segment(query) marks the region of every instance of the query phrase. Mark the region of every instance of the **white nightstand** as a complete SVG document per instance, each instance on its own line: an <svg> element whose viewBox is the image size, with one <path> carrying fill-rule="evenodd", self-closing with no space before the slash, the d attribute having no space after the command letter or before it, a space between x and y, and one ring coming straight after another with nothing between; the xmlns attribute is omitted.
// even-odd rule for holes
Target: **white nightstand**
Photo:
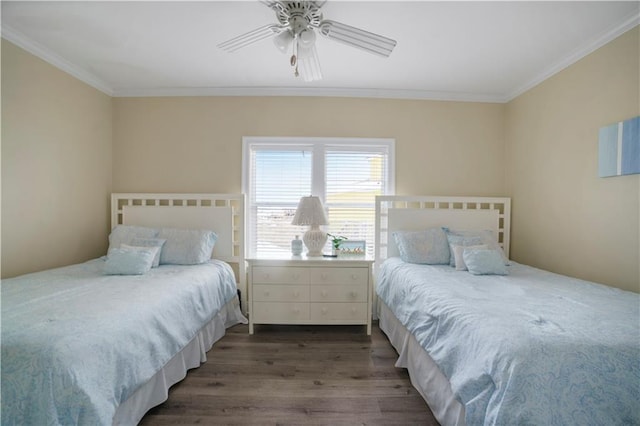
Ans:
<svg viewBox="0 0 640 426"><path fill-rule="evenodd" d="M249 272L248 287L249 333L254 334L254 324L331 324L335 325L362 324L367 326L367 334L371 335L372 299L372 283L371 268L373 260L349 257L335 258L293 256L288 258L272 259L247 259Z"/></svg>

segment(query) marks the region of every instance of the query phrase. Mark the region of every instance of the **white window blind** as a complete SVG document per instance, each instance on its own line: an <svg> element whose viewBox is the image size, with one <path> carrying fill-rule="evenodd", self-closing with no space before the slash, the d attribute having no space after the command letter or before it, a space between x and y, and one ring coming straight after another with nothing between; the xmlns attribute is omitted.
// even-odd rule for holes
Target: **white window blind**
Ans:
<svg viewBox="0 0 640 426"><path fill-rule="evenodd" d="M388 139L290 138L245 138L243 148L243 189L247 195L248 255L261 257L290 254L290 241L297 235L301 236L308 228L290 225L300 197L307 195L319 195L323 202L330 224L322 228L329 233L341 235L353 240L366 240L367 252L373 255L374 231L375 195L393 195L393 162L394 142ZM330 251L329 242L325 251Z"/></svg>

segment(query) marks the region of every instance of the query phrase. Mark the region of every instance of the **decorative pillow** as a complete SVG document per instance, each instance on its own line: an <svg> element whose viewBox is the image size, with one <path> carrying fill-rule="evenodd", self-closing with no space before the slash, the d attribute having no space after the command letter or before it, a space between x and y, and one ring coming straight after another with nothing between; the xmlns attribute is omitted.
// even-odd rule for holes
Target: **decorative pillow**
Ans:
<svg viewBox="0 0 640 426"><path fill-rule="evenodd" d="M111 249L105 263L104 273L108 275L142 275L150 270L155 256L159 249L156 247L138 248L134 249L118 248Z"/></svg>
<svg viewBox="0 0 640 426"><path fill-rule="evenodd" d="M463 252L464 261L470 273L476 275L508 275L508 271L506 267L502 256L498 251L491 249L475 249L465 248Z"/></svg>
<svg viewBox="0 0 640 426"><path fill-rule="evenodd" d="M464 271L468 269L464 261L463 252L469 249L489 249L488 245L484 244L469 246L457 245L451 245L451 251L454 255L455 260L454 261L454 266L456 270Z"/></svg>
<svg viewBox="0 0 640 426"><path fill-rule="evenodd" d="M504 253L498 242L494 232L490 230L453 230L446 228L444 228L450 243L460 245L457 237L461 237L466 242L462 245L467 245L488 244L489 249L496 250L501 256L506 266L510 264L509 260ZM452 267L454 265L450 263Z"/></svg>
<svg viewBox="0 0 640 426"><path fill-rule="evenodd" d="M165 239L155 238L134 238L131 243L132 246L143 247L157 247L158 249L157 253L154 259L152 267L155 268L159 266L161 252L162 248L166 241ZM122 244L121 248L126 245Z"/></svg>
<svg viewBox="0 0 640 426"><path fill-rule="evenodd" d="M166 240L160 255L160 264L172 264L189 265L205 263L211 259L213 249L218 236L212 231L206 230L198 230L167 228L162 228L159 233L158 237Z"/></svg>
<svg viewBox="0 0 640 426"><path fill-rule="evenodd" d="M447 232L447 239L449 244L450 254L450 259L449 266L456 267L455 258L455 254L452 248L454 246L462 246L462 247L479 245L483 244L483 239L479 237L466 237L459 235L454 235Z"/></svg>
<svg viewBox="0 0 640 426"><path fill-rule="evenodd" d="M423 264L448 264L450 257L450 252L446 235L442 228L429 228L429 229L418 231L397 231L393 233L400 256L404 262Z"/></svg>
<svg viewBox="0 0 640 426"><path fill-rule="evenodd" d="M133 245L132 242L135 238L153 238L157 237L159 229L138 226L124 225L117 225L111 232L109 236L109 250L116 248L120 248L121 244Z"/></svg>

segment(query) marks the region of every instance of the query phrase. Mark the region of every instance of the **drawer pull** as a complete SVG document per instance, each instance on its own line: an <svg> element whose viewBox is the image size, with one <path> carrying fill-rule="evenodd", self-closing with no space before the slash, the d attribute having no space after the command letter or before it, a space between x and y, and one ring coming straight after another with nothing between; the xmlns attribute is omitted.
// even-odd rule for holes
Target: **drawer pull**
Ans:
<svg viewBox="0 0 640 426"><path fill-rule="evenodd" d="M322 290L321 292L321 296L323 297L327 297L327 292L326 290Z"/></svg>
<svg viewBox="0 0 640 426"><path fill-rule="evenodd" d="M321 275L321 279L324 281L326 281L328 277L326 273L322 273Z"/></svg>
<svg viewBox="0 0 640 426"><path fill-rule="evenodd" d="M293 309L293 312L297 314L300 312L300 309L296 307L296 308Z"/></svg>
<svg viewBox="0 0 640 426"><path fill-rule="evenodd" d="M357 296L357 292L355 291L351 291L350 294L351 297L354 298Z"/></svg>
<svg viewBox="0 0 640 426"><path fill-rule="evenodd" d="M270 294L270 292L269 291L265 291L264 294L265 296L269 296Z"/></svg>
<svg viewBox="0 0 640 426"><path fill-rule="evenodd" d="M296 292L295 290L293 294L294 296L294 297L298 298L300 294L300 292L296 290Z"/></svg>
<svg viewBox="0 0 640 426"><path fill-rule="evenodd" d="M298 273L294 273L296 274L293 274L293 279L297 281L298 279L299 281L300 275Z"/></svg>
<svg viewBox="0 0 640 426"><path fill-rule="evenodd" d="M321 313L324 315L326 315L327 312L327 308L321 308Z"/></svg>
<svg viewBox="0 0 640 426"><path fill-rule="evenodd" d="M352 274L351 277L352 280L357 280L358 276L356 274Z"/></svg>
<svg viewBox="0 0 640 426"><path fill-rule="evenodd" d="M265 280L269 279L270 278L270 274L268 273L264 273L263 276Z"/></svg>
<svg viewBox="0 0 640 426"><path fill-rule="evenodd" d="M357 312L356 308L351 308L351 313L354 314Z"/></svg>

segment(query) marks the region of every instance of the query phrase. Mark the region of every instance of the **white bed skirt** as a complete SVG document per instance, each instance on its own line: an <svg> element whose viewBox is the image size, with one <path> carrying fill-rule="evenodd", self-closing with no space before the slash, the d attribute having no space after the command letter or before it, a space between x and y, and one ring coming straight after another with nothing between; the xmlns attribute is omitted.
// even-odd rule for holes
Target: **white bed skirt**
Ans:
<svg viewBox="0 0 640 426"><path fill-rule="evenodd" d="M142 386L118 407L113 419L113 424L126 426L135 425L140 421L148 410L168 399L168 391L171 386L185 378L188 370L199 366L207 360L206 353L213 345L217 341L223 337L227 328L240 323L247 324L247 320L241 313L237 296L218 312L210 323L204 326L193 340L146 383Z"/></svg>
<svg viewBox="0 0 640 426"><path fill-rule="evenodd" d="M448 379L444 376L428 353L421 347L415 338L394 315L383 301L378 299L378 307L379 327L387 336L399 355L395 366L401 368L407 368L412 385L417 389L427 403L435 417L441 425L452 425L461 426L465 425L465 407L455 397Z"/></svg>

